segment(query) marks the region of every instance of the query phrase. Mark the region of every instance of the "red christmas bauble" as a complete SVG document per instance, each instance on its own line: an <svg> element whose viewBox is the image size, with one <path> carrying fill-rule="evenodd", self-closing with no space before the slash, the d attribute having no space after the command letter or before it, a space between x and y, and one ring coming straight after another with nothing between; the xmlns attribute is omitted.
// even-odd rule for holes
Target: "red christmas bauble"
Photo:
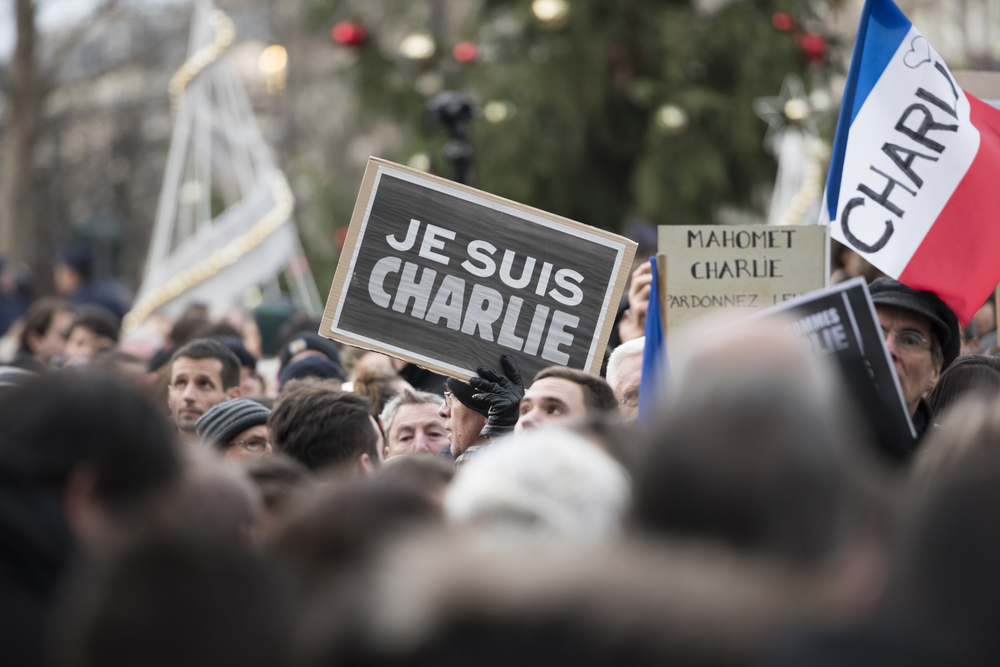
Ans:
<svg viewBox="0 0 1000 667"><path fill-rule="evenodd" d="M478 56L478 47L474 42L464 41L455 45L453 49L453 55L456 60L463 63L469 63L475 61Z"/></svg>
<svg viewBox="0 0 1000 667"><path fill-rule="evenodd" d="M785 12L775 12L772 17L772 24L777 30L786 31L793 29L795 26L795 22L791 15Z"/></svg>
<svg viewBox="0 0 1000 667"><path fill-rule="evenodd" d="M807 63L812 64L822 63L826 59L827 45L825 38L820 35L812 33L804 33L798 41L799 46Z"/></svg>
<svg viewBox="0 0 1000 667"><path fill-rule="evenodd" d="M367 36L367 33L363 25L347 21L343 21L336 24L333 28L331 33L333 40L340 44L347 46L358 46L364 42Z"/></svg>

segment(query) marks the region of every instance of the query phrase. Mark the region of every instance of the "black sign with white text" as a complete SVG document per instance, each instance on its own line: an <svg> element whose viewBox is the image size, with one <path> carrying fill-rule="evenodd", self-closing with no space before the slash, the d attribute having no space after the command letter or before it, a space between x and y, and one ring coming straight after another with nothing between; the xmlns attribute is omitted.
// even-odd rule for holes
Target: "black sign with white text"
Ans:
<svg viewBox="0 0 1000 667"><path fill-rule="evenodd" d="M865 281L861 277L821 290L817 290L762 312L761 317L777 313L791 319L789 326L794 333L807 339L812 350L818 356L835 355L842 366L861 359L878 396L889 411L900 432L909 434L914 439L917 435L907 409L891 357L886 346L881 327Z"/></svg>
<svg viewBox="0 0 1000 667"><path fill-rule="evenodd" d="M323 334L351 344L380 351L456 377L468 378L481 363L498 368L502 352L514 355L527 385L534 373L547 366L564 365L596 373L600 367L606 341L635 247L628 240L374 158L369 165L324 318Z"/></svg>

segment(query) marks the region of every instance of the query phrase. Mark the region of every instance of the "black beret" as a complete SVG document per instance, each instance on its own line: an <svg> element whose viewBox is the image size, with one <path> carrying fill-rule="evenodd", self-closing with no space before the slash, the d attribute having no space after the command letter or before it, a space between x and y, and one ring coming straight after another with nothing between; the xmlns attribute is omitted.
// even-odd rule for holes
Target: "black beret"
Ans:
<svg viewBox="0 0 1000 667"><path fill-rule="evenodd" d="M474 394L481 393L470 385L454 378L447 378L445 382L448 388L461 403L468 408L484 416L488 416L490 405L484 401L473 398Z"/></svg>
<svg viewBox="0 0 1000 667"><path fill-rule="evenodd" d="M890 278L878 278L869 287L870 294L875 305L891 306L916 312L928 319L941 345L943 353L942 371L959 356L961 344L958 321L952 310L933 292L916 290Z"/></svg>

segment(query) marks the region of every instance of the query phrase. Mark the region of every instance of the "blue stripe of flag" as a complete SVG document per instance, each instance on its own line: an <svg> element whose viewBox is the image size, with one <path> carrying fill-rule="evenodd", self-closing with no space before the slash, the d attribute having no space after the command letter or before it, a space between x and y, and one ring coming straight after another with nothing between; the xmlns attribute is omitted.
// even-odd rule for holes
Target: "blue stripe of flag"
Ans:
<svg viewBox="0 0 1000 667"><path fill-rule="evenodd" d="M647 426L655 421L657 415L661 410L665 399L664 394L670 383L670 370L661 315L661 305L659 301L658 278L655 257L649 257L652 268L652 277L645 323L645 342L642 361L642 372L640 382L638 422Z"/></svg>
<svg viewBox="0 0 1000 667"><path fill-rule="evenodd" d="M866 0L862 13L841 105L831 157L826 190L828 212L831 221L836 220L843 166L850 127L870 93L893 57L912 25L892 0Z"/></svg>

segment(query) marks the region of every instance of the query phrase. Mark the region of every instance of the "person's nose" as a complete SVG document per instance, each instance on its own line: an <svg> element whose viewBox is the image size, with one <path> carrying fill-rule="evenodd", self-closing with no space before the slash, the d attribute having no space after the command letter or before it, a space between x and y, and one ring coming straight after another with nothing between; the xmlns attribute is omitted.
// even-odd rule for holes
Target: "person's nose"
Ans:
<svg viewBox="0 0 1000 667"><path fill-rule="evenodd" d="M894 334L890 332L885 332L884 334L887 347L889 351L892 358L895 359L899 356L899 351L897 345L896 338Z"/></svg>
<svg viewBox="0 0 1000 667"><path fill-rule="evenodd" d="M529 411L521 415L519 419L519 422L522 428L534 428L541 425L541 415L539 409L532 409Z"/></svg>
<svg viewBox="0 0 1000 667"><path fill-rule="evenodd" d="M430 438L424 433L421 432L416 434L416 451L421 452L427 452L431 453L433 452Z"/></svg>
<svg viewBox="0 0 1000 667"><path fill-rule="evenodd" d="M438 415L443 419L448 419L451 415L451 411L449 403L446 401L439 406Z"/></svg>
<svg viewBox="0 0 1000 667"><path fill-rule="evenodd" d="M182 394L182 398L185 402L190 403L195 403L196 391L195 387L193 383L190 383L186 385Z"/></svg>

